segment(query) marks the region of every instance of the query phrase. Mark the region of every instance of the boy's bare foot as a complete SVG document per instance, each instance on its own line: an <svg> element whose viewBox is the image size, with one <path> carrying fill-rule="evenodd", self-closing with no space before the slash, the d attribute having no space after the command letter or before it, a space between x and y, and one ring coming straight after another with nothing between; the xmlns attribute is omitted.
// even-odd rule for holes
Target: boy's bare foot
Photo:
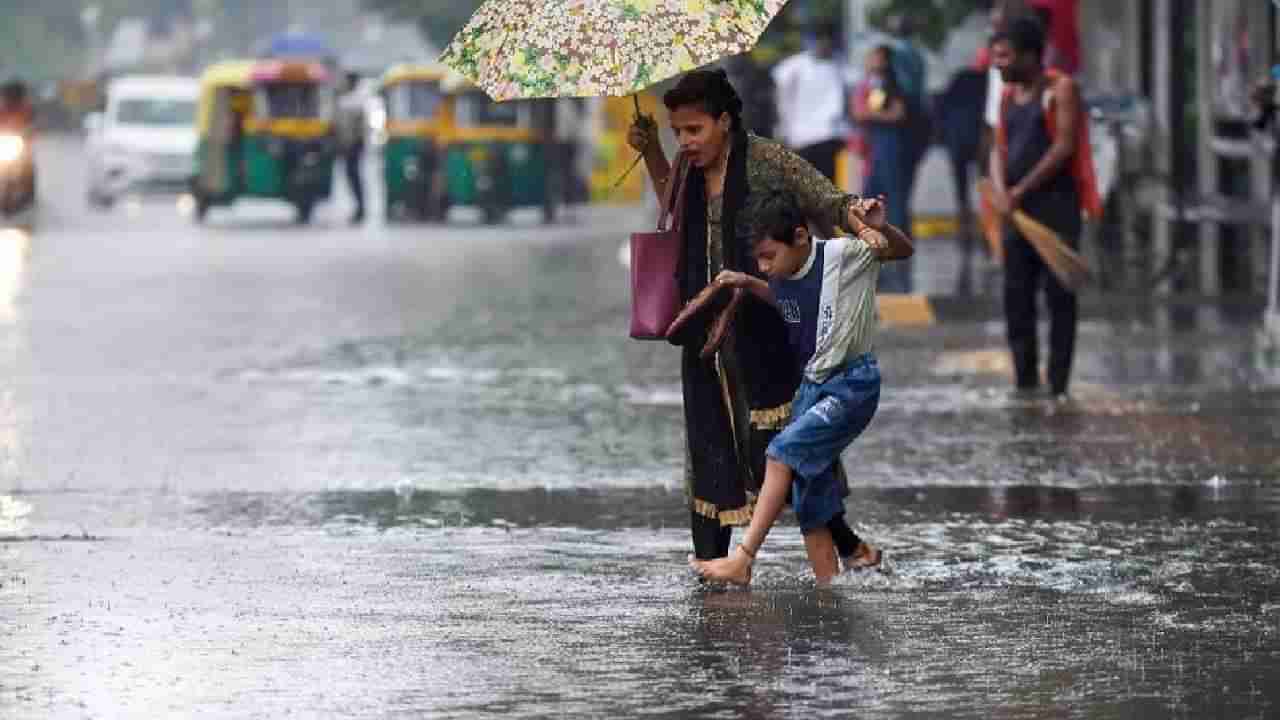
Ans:
<svg viewBox="0 0 1280 720"><path fill-rule="evenodd" d="M852 555L845 559L845 571L858 571L875 568L881 565L883 555L880 549L865 542L860 542Z"/></svg>
<svg viewBox="0 0 1280 720"><path fill-rule="evenodd" d="M694 571L706 579L746 586L750 584L754 557L743 545L737 544L728 557L705 561L690 559L690 564Z"/></svg>

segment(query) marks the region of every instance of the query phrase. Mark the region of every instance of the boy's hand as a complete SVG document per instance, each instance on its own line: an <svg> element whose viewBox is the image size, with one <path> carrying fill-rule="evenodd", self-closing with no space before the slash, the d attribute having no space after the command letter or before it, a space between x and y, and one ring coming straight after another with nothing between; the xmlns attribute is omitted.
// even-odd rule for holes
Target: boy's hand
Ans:
<svg viewBox="0 0 1280 720"><path fill-rule="evenodd" d="M725 287L746 289L750 287L751 283L752 277L744 273L730 270L724 270L719 273L715 279L715 284Z"/></svg>
<svg viewBox="0 0 1280 720"><path fill-rule="evenodd" d="M864 224L878 230L883 228L887 223L887 213L883 195L876 198L859 198L850 205L850 225L855 228L860 224Z"/></svg>

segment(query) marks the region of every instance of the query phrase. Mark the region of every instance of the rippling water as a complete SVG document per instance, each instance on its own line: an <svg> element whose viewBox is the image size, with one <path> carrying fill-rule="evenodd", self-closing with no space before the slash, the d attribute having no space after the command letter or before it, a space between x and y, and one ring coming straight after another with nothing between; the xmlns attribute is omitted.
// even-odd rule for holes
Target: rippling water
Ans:
<svg viewBox="0 0 1280 720"><path fill-rule="evenodd" d="M878 417L844 458L854 487L847 509L859 530L888 549L888 572L841 577L830 590L812 586L799 533L787 518L771 536L750 591L700 586L686 570L687 518L681 494L680 397L675 353L663 344L625 341L626 279L611 230L395 229L367 233L221 221L193 236L184 227L113 229L111 216L96 233L44 233L18 258L0 327L0 603L0 717L305 716L1011 717L1274 717L1280 697L1280 419L1280 379L1230 312L1139 307L1111 309L1084 322L1071 403L1011 396L1001 325L964 309L944 309L939 328L884 333L880 350L886 382Z"/></svg>
<svg viewBox="0 0 1280 720"><path fill-rule="evenodd" d="M908 714L1029 717L1269 716L1273 709L1280 611L1275 489L1208 484L1077 489L1018 486L858 490L850 500L862 530L886 545L889 572L841 577L830 590L815 589L804 571L803 547L793 526L776 529L749 591L702 588L682 567L688 543L678 494L655 489L332 492L319 494L231 493L169 498L27 496L34 509L79 506L78 522L94 523L96 513L127 525L87 543L38 539L0 546L0 606L20 611L0 654L0 686L25 706L64 712L73 698L117 708L116 694L147 707L177 689L186 695L172 707L217 712L224 692L236 692L226 710L277 715L302 706L323 714L377 717L412 710L443 714L636 714L769 717L805 715L895 717ZM296 677L332 677L322 685L297 685ZM57 649L61 642L76 648L74 660ZM105 575L121 582L78 582Z"/></svg>

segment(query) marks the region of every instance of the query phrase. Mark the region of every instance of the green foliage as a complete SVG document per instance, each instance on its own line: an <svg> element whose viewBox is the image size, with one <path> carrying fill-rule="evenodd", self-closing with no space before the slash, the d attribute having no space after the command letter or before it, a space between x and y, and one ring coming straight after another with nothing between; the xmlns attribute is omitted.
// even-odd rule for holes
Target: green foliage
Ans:
<svg viewBox="0 0 1280 720"><path fill-rule="evenodd" d="M457 31L461 29L474 12L482 3L478 0L362 0L362 4L369 10L378 12L390 18L413 21L417 23L425 36L433 43L442 48L447 45Z"/></svg>
<svg viewBox="0 0 1280 720"><path fill-rule="evenodd" d="M33 82L48 81L62 76L79 65L82 59L82 49L79 45L79 15L66 17L55 11L60 8L45 8L39 11L29 11L7 18L0 25L0 71L7 75L14 74ZM45 3L59 5L63 3Z"/></svg>
<svg viewBox="0 0 1280 720"><path fill-rule="evenodd" d="M868 20L872 26L885 31L889 31L889 20L895 16L909 17L915 23L917 39L921 44L936 50L942 46L951 28L959 24L974 11L985 8L989 3L978 0L882 0L870 9Z"/></svg>

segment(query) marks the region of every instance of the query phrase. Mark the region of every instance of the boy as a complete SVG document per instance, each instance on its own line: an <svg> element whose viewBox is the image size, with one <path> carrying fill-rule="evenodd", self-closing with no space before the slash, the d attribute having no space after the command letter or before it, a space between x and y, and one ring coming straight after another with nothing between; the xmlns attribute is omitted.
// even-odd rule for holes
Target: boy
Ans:
<svg viewBox="0 0 1280 720"><path fill-rule="evenodd" d="M842 451L865 429L877 408L881 377L871 343L878 323L875 301L876 282L882 262L909 258L915 250L905 233L886 223L883 201L863 201L865 226L858 228L858 236L815 243L793 198L777 196L765 200L758 216L753 254L768 282L744 273L724 271L717 280L722 284L748 291L777 306L786 321L803 380L792 404L792 422L769 444L763 486L750 524L742 541L727 558L689 562L705 578L745 585L750 583L753 560L785 503L789 488L815 577L820 584L828 583L839 569L828 522L843 511L843 500L834 470ZM855 566L872 567L880 562L880 551L865 545L857 553Z"/></svg>

